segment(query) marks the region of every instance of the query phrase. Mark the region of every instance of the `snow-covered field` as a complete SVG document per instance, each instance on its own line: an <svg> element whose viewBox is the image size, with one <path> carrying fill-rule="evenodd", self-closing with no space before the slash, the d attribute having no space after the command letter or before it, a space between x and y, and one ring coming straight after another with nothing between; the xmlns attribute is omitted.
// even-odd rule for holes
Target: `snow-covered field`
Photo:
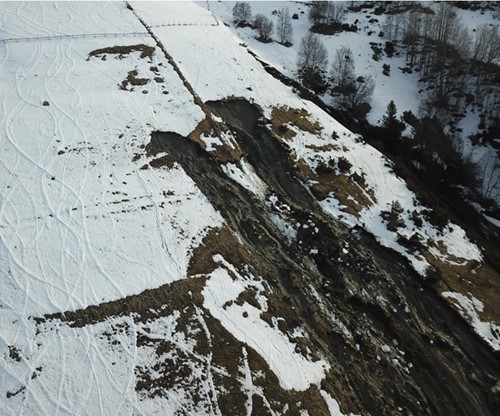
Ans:
<svg viewBox="0 0 500 416"><path fill-rule="evenodd" d="M114 318L81 328L53 320L38 325L33 318L50 313L71 311L132 295L186 278L190 255L209 229L220 226L223 220L181 167L140 169L152 159L143 153L153 130L171 131L186 136L205 116L158 48L151 56L141 56L141 50L88 56L92 50L115 46L141 45L156 46L141 24L125 3L0 3L0 74L2 113L0 120L0 315L1 337L0 414L56 415L171 414L194 405L187 392L179 388L163 399L139 397L136 390L137 367L153 372L154 350L136 345L139 331L152 332L152 327L137 326L131 317ZM283 387L304 389L322 379L327 362L312 363L295 352L285 335L261 321L253 332L242 335L242 340L257 347L259 329L272 338L269 365L283 380ZM190 23L215 24L211 14L193 4L164 5L176 24L188 15ZM188 351L194 347L175 331L178 312L150 324L159 337ZM165 40L165 47L172 47L199 30L183 26L174 41ZM134 69L136 78L148 80L144 85L120 87ZM138 7L146 19L158 17L157 5ZM127 327L112 344L107 337L110 328ZM290 381L285 364L296 360L298 364ZM218 316L217 301L206 305L225 324L226 316ZM209 284L206 292L217 296L217 288ZM201 409L192 408L192 414L201 414ZM166 21L162 19L154 22L160 26Z"/></svg>

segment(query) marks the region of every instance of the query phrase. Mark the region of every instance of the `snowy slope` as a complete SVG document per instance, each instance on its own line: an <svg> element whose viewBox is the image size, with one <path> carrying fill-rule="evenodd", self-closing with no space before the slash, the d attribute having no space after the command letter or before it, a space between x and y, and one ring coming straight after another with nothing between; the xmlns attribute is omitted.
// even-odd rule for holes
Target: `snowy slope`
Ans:
<svg viewBox="0 0 500 416"><path fill-rule="evenodd" d="M296 160L304 160L314 171L319 161L327 161L335 157L345 157L350 161L357 173L363 177L369 189L373 192L372 202L366 207L362 207L360 216L356 220L338 210L338 201L333 194L322 202L323 207L335 217L345 219L351 225L362 225L376 236L382 244L395 249L408 257L419 272L424 273L428 263L425 259L410 254L396 242L398 235L387 231L380 214L389 208L392 201L398 201L402 204L406 218L402 233L408 237L416 230L409 216L414 210L421 211L421 207L403 182L393 174L387 160L376 150L360 141L349 131L313 104L297 97L292 90L262 70L262 66L251 56L238 38L225 26L197 26L187 30L182 25L157 28L155 31L170 52L193 87L204 101L216 100L234 96L244 98L260 106L265 116L270 120L273 116L273 109L285 103L289 108L304 109L310 114L312 122L318 122L321 130L318 135L289 126L296 134L292 140L286 143L292 148ZM446 247L448 254L466 260L481 260L480 250L469 241L462 230L453 225L445 231L442 237L438 237L430 224L426 223L419 231L424 238L439 239ZM314 146L333 146L332 150L319 152L314 150ZM201 69L197 64L200 60L206 64ZM339 139L331 139L334 131ZM190 53L196 47L198 54Z"/></svg>
<svg viewBox="0 0 500 416"><path fill-rule="evenodd" d="M0 401L1 414L172 414L181 409L191 409L192 414L218 414L217 408L196 407L190 392L175 385L167 397L159 398L149 393L139 401L136 384L144 370L154 378L155 349L138 345L139 332L146 332L148 337L177 345L186 353L196 355L192 332L182 336L176 323L181 313L177 311L142 326L131 317L116 318L75 329L65 323L31 319L50 313L71 311L116 300L186 278L191 253L210 229L221 226L223 220L179 165L155 169L142 167L150 161L159 160L167 154L144 155L144 148L153 130L172 131L184 136L193 131L204 115L158 48L149 56L142 56L142 50L116 53L104 51L91 56L93 50L114 46L155 45L149 35L93 36L102 33L144 32L137 19L122 3L32 3L28 4L2 3L1 79L3 116L0 122L1 147L0 280L0 306L2 366L0 389L6 400ZM277 342L270 342L271 369L281 376L283 388L305 390L312 383L320 383L327 365L324 361L312 363L295 352L287 337L254 316L255 334L246 334L241 340L258 347L260 329ZM211 14L189 3L168 8L176 23L183 16L200 23L215 22ZM187 364L210 378L210 357L199 356L204 364L198 369L196 360ZM121 85L135 69L137 78L148 80L144 85ZM286 367L290 360L299 360L291 380ZM217 317L217 302L207 297L207 308ZM141 6L145 17L158 15L157 9ZM219 288L208 285L206 290L217 297ZM114 328L120 328L112 343L110 334ZM214 388L206 383L197 392ZM62 34L90 35L56 37Z"/></svg>
<svg viewBox="0 0 500 416"><path fill-rule="evenodd" d="M386 42L377 37L383 22L372 24L367 23L374 16L361 13L348 13L345 22L351 24L358 19L358 26L362 28L358 33L344 32L330 36L322 35L321 39L328 52L329 69L334 58L336 50L344 46L350 47L353 52L356 74L365 76L370 75L374 78L376 85L371 103L372 109L368 115L368 121L376 125L383 115L390 100L394 101L400 113L411 109L415 114L418 110L420 97L418 93L417 74L404 74L397 68L405 66L404 57L385 58L377 62L372 59L373 51L370 47L370 42ZM277 16L272 14L272 10L279 10L283 7L288 7L291 14L298 14L299 20L292 20L293 34L293 47L285 47L275 42L267 44L262 43L256 40L255 31L249 28L230 28L236 33L262 58L293 79L296 75L297 53L301 40L308 32L311 24L308 18L308 6L299 2L282 1L274 2L251 2L252 14L261 13L273 20L276 26ZM212 2L209 6L215 13L232 26L232 8L235 2ZM382 72L384 63L389 64L392 68L390 77L385 76ZM371 30L375 33L367 35Z"/></svg>
<svg viewBox="0 0 500 416"><path fill-rule="evenodd" d="M155 131L175 133L186 140L206 116L188 89L189 84L203 102L241 96L261 108L266 126L271 131L277 108L300 109L316 131L306 131L292 120L282 124L295 134L285 141L296 164L305 163L312 174L301 179L310 191L320 179L314 174L320 164L342 155L352 163L354 172L365 179L364 191L371 202L354 215L347 213L333 189L319 203L325 213L349 226L359 225L375 235L380 243L402 253L422 275L429 264L424 257L408 252L387 229L380 215L394 199L402 203L404 224L398 231L407 237L415 231L409 212L423 210L402 180L393 174L384 157L313 104L302 99L262 69L238 38L207 10L194 3L160 3L132 2L132 7L158 39L179 68L179 74L126 3L110 2L78 3L0 3L0 86L2 106L0 121L0 279L0 413L38 415L220 415L232 405L243 403L247 415L260 411L275 414L342 414L334 392L342 392L344 380L310 338L308 326L294 315L295 307L285 303L294 324L293 330L282 329L284 318L276 313L276 299L284 303L268 282L276 279L265 270L259 276L251 264L235 264L216 250L228 244L230 254L245 250L236 230L223 231L227 224L196 183L168 152L151 148ZM481 252L455 224L439 232L427 222L418 231L426 238L442 242L431 254L444 263L481 261ZM276 198L248 160L221 163L221 174L252 193L263 206L276 205ZM291 241L297 237L300 224L290 224L274 213L274 220ZM189 273L195 254L207 252L203 272ZM212 147L229 145L231 132L210 138Z"/></svg>

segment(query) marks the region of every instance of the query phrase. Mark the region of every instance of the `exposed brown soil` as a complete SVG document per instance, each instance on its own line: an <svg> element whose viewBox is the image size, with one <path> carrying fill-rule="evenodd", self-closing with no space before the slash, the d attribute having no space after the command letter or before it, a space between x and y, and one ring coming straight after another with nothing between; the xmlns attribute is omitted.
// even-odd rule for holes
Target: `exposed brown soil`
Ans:
<svg viewBox="0 0 500 416"><path fill-rule="evenodd" d="M146 144L145 148L145 152L146 156L151 157L157 156L160 153L167 153L167 148L165 145L163 137L155 132L153 132L150 137L150 141ZM137 154L133 157L139 159L140 155ZM176 134L175 132L170 134Z"/></svg>
<svg viewBox="0 0 500 416"><path fill-rule="evenodd" d="M316 121L310 121L310 114L304 109L297 109L283 106L281 107L274 107L272 111L272 116L270 121L272 130L275 135L286 140L292 139L297 134L292 130L285 125L291 124L304 131L315 134L319 133L322 129L322 126Z"/></svg>
<svg viewBox="0 0 500 416"><path fill-rule="evenodd" d="M364 209L368 208L374 204L373 195L369 194L366 184L362 178L358 177L361 180L355 181L352 176L341 174L337 174L333 173L321 173L316 176L317 183L311 185L311 190L316 197L320 200L326 199L332 192L335 198L343 205L346 212L359 218L360 212Z"/></svg>
<svg viewBox="0 0 500 416"><path fill-rule="evenodd" d="M119 46L115 46L102 48L94 50L89 53L89 57L99 57L100 55L111 54L117 55L121 59L127 55L131 53L137 51L141 52L140 58L152 58L155 48L144 44L135 44L137 45Z"/></svg>
<svg viewBox="0 0 500 416"><path fill-rule="evenodd" d="M436 282L436 286L439 291L449 291L461 293L468 296L469 294L482 301L484 306L484 311L478 313L483 320L496 323L498 325L500 322L500 297L496 295L500 290L500 283L498 277L498 272L489 265L484 263L470 262L463 266L459 266L447 263L439 260L429 254L425 256L431 265L437 269L439 274Z"/></svg>
<svg viewBox="0 0 500 416"><path fill-rule="evenodd" d="M150 80L146 78L137 78L138 72L137 70L132 70L130 71L129 71L127 76L125 80L122 81L121 85L121 89L127 90L129 86L141 86L145 85L150 82ZM133 88L129 89L133 91Z"/></svg>
<svg viewBox="0 0 500 416"><path fill-rule="evenodd" d="M71 327L81 327L103 321L110 317L128 316L126 315L134 316L137 322L145 322L158 316L167 316L173 313L173 311L182 309L191 302L192 298L189 292L193 293L195 298L200 293L205 283L203 276L195 279L189 279L180 281L155 289L147 290L137 295L131 296L118 300L90 306L82 310L45 315L44 318L47 320L57 319L62 321L69 322Z"/></svg>
<svg viewBox="0 0 500 416"><path fill-rule="evenodd" d="M249 265L250 267L254 268L252 257L251 253L238 241L234 233L226 227L221 228L214 228L210 229L207 235L203 239L200 245L193 250L193 254L188 266L188 275L193 276L210 272L218 267L217 263L212 259L214 255L219 254L232 264L237 268L241 268L245 265ZM254 272L258 274L259 270L254 269Z"/></svg>
<svg viewBox="0 0 500 416"><path fill-rule="evenodd" d="M204 149L206 149L205 143L202 139L201 136L220 137L222 132L228 131L228 127L225 125L217 122L210 116L206 116L198 125L194 131L190 133L188 137ZM240 147L235 143L235 147L233 148L228 145L217 146L217 147L209 153L218 159L222 162L234 162L239 161L244 154Z"/></svg>
<svg viewBox="0 0 500 416"><path fill-rule="evenodd" d="M169 168L173 168L175 164L175 159L169 155L166 155L159 158L153 160L149 163L151 167L156 168L166 167Z"/></svg>

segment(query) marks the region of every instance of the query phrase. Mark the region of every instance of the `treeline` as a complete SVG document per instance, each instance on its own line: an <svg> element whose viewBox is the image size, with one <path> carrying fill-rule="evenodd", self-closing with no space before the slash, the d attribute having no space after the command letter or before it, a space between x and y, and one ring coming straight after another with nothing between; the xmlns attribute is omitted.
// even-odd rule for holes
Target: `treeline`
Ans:
<svg viewBox="0 0 500 416"><path fill-rule="evenodd" d="M432 9L424 3L410 3L398 5L386 5L386 17L383 26L383 36L390 42L399 41L404 46L408 69L419 73L421 82L425 83L428 89L428 94L422 105L422 112L426 115L444 117L459 113L469 105L477 106L481 112L485 128L498 124L500 116L500 26L483 24L471 31L459 19L456 6L448 2L440 2Z"/></svg>
<svg viewBox="0 0 500 416"><path fill-rule="evenodd" d="M258 14L252 17L251 5L247 2L237 2L233 7L233 22L239 27L250 27L256 30L258 40L264 43L268 43L273 41L273 35L276 30L277 42L288 47L293 44L293 29L291 21L292 19L288 8L286 7L273 11L273 15L277 15L276 29L272 20L262 14Z"/></svg>
<svg viewBox="0 0 500 416"><path fill-rule="evenodd" d="M297 46L297 67L298 81L305 87L335 106L334 112L343 111L346 117L365 126L367 138L415 172L419 178L441 192L468 188L476 195L468 195L472 199L481 200L484 206L491 205L500 187L500 164L498 159L488 160L480 166L474 165L459 146L457 123L465 116L467 109L472 109L482 117L476 140L493 143L500 135L500 36L498 25L481 25L471 31L460 20L457 6L449 2L349 2L315 1L308 4L310 28ZM378 126L369 126L365 119L376 84L371 75L357 73L352 50L347 46L340 46L329 54L322 41L322 35L329 35L342 31L358 31L358 19L352 24L344 23L347 12L361 12L365 10L373 16L368 22L373 25L383 19L378 36L383 42L376 54L391 57L396 54L406 58L406 67L402 71L418 73L424 94L419 111L398 115L394 101L389 103L386 114ZM269 18L260 14L252 17L249 2L237 2L232 10L236 26L248 26L257 30L257 40L270 43L275 28L277 41L287 46L293 44L291 19L299 17L291 16L287 8L272 12L278 17L276 27ZM390 64L384 63L383 74L390 76ZM476 6L476 3L460 3L461 8Z"/></svg>

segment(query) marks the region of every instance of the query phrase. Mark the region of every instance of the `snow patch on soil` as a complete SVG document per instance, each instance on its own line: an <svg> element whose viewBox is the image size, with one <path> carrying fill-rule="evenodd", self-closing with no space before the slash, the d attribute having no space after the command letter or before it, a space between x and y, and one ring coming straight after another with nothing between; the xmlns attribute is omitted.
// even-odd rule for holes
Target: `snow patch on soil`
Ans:
<svg viewBox="0 0 500 416"><path fill-rule="evenodd" d="M259 317L263 311L246 302L241 305L235 303L239 295L251 286L259 283L242 276L232 267L230 269L219 267L210 274L203 292L205 306L215 318L219 320L224 327L240 341L251 347L261 355L278 378L281 386L286 389L306 390L311 384L317 384L325 377L325 373L329 368L329 364L325 360L310 361L295 350L295 344L291 343L286 335L276 328L271 326ZM226 263L221 256L215 256L214 259L227 267Z"/></svg>
<svg viewBox="0 0 500 416"><path fill-rule="evenodd" d="M479 335L496 351L500 351L500 326L494 323L481 320L479 314L483 312L484 306L482 302L471 295L469 297L457 292L443 292L442 296L453 301L462 316L468 320L478 335Z"/></svg>

